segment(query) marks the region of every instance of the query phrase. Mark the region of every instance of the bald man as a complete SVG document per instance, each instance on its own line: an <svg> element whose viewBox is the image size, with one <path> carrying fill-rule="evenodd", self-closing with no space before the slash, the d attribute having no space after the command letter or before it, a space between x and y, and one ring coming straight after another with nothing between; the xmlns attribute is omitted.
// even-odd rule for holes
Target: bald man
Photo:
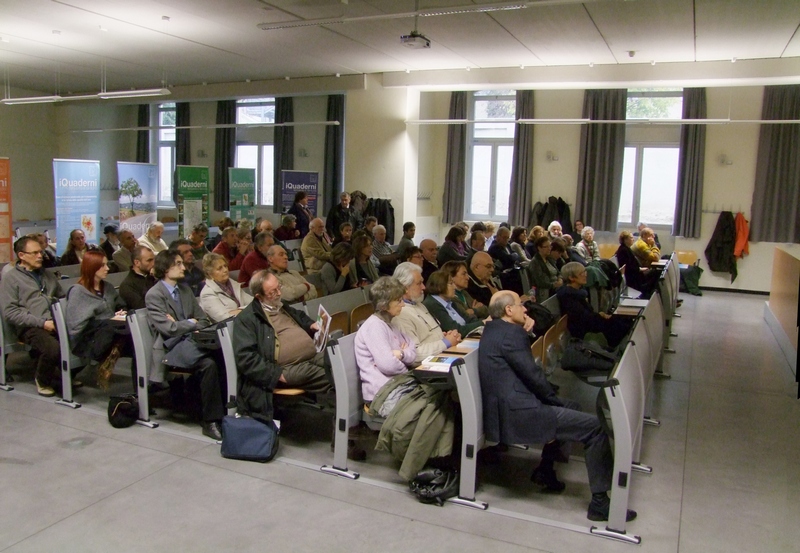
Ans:
<svg viewBox="0 0 800 553"><path fill-rule="evenodd" d="M431 239L424 239L420 244L420 249L422 250L423 260L422 272L423 282L427 282L427 280L432 273L438 270L438 264L437 259L438 251L438 247L435 241Z"/></svg>
<svg viewBox="0 0 800 553"><path fill-rule="evenodd" d="M309 232L303 240L301 247L301 252L303 256L305 267L308 274L318 273L330 258L331 248L331 241L325 230L325 224L321 218L314 218L309 225Z"/></svg>
<svg viewBox="0 0 800 553"><path fill-rule="evenodd" d="M544 443L540 463L533 472L530 480L547 491L559 493L565 489L565 484L557 479L554 463L562 452L563 443L578 441L584 445L584 456L592 497L586 517L593 521L608 520L610 503L607 493L611 488L613 467L613 459L608 437L596 416L581 411L578 404L559 398L530 354L529 331L534 327L518 294L510 291L500 291L491 298L488 312L493 319L485 325L479 348L479 370L483 403L484 429L487 440L503 443ZM627 520L634 520L636 512L628 509Z"/></svg>
<svg viewBox="0 0 800 553"><path fill-rule="evenodd" d="M494 262L491 256L487 252L478 251L472 257L468 268L469 282L467 290L471 297L485 305L489 305L492 295L499 290L491 279L494 271Z"/></svg>

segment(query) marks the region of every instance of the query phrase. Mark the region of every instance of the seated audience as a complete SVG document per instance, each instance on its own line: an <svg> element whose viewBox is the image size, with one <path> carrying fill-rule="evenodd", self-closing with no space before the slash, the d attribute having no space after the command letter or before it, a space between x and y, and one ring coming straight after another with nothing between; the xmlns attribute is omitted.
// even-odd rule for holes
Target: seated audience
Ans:
<svg viewBox="0 0 800 553"><path fill-rule="evenodd" d="M129 271L133 263L132 255L134 250L138 244L133 232L127 229L122 229L118 235L120 244L120 248L114 252L112 260L116 266L118 272L124 272Z"/></svg>
<svg viewBox="0 0 800 553"><path fill-rule="evenodd" d="M466 263L461 261L451 261L444 264L440 270L449 274L455 285L455 294L452 302L457 305L457 310L465 313L469 316L474 316L479 319L485 319L488 315L488 306L476 300L471 297L468 290L470 279Z"/></svg>
<svg viewBox="0 0 800 553"><path fill-rule="evenodd" d="M151 275L154 264L155 256L150 248L145 246L137 245L134 249L132 256L133 265L125 278L121 283L118 291L129 311L145 308L145 295L156 282L155 278Z"/></svg>
<svg viewBox="0 0 800 553"><path fill-rule="evenodd" d="M422 250L415 246L413 246L406 249L404 253L404 257L401 257L399 261L401 262L410 262L416 264L422 268L424 259L422 254Z"/></svg>
<svg viewBox="0 0 800 553"><path fill-rule="evenodd" d="M228 263L229 270L240 270L245 257L249 252L250 243L246 242L240 245L236 227L231 226L225 228L221 233L221 239L212 252L222 255Z"/></svg>
<svg viewBox="0 0 800 553"><path fill-rule="evenodd" d="M509 245L511 232L507 227L501 227L498 231L494 242L488 251L489 255L497 262L501 270L506 271L515 268L521 261L519 254L512 251Z"/></svg>
<svg viewBox="0 0 800 553"><path fill-rule="evenodd" d="M422 278L422 270L417 266L410 263L402 263L396 268L394 277L407 289L403 297L404 305L401 311L392 321L392 325L414 340L417 355L416 362L420 362L429 356L437 354L460 343L461 337L457 330L444 332L422 303L425 288Z"/></svg>
<svg viewBox="0 0 800 553"><path fill-rule="evenodd" d="M489 306L492 319L485 327L479 346L479 372L483 404L484 428L487 440L507 444L544 444L539 465L534 470L531 477L533 482L549 491L559 493L565 489L565 484L557 479L554 464L566 442L575 441L584 444L586 465L592 497L586 516L593 521L608 520L611 499L606 495L612 484L613 462L609 439L596 416L581 412L578 404L558 398L551 385L547 381L541 367L536 364L531 354L528 332L534 327L518 295L509 291L502 291L493 297ZM629 510L626 519L634 520L636 512Z"/></svg>
<svg viewBox="0 0 800 553"><path fill-rule="evenodd" d="M300 231L297 227L297 217L292 214L285 214L282 219L282 224L276 229L274 234L276 239L282 241L297 239L301 238Z"/></svg>
<svg viewBox="0 0 800 553"><path fill-rule="evenodd" d="M224 257L218 254L210 253L203 258L203 271L206 278L205 283L199 298L199 305L213 323L217 323L236 316L252 301L252 297L245 293L239 283L229 278L229 273L227 262Z"/></svg>
<svg viewBox="0 0 800 553"><path fill-rule="evenodd" d="M256 413L265 419L272 416L271 391L280 383L289 387L297 387L314 394L327 394L332 388L325 371L325 351L316 352L313 333L319 330L318 324L301 310L296 310L282 302L282 287L276 276L268 271L258 271L251 279L249 287L254 299L234 320L233 343L240 380L238 399L240 409L244 408L244 413Z"/></svg>
<svg viewBox="0 0 800 553"><path fill-rule="evenodd" d="M468 251L465 244L466 233L461 226L454 225L449 230L442 245L439 249L437 256L437 266L441 266L448 261L462 261L466 259Z"/></svg>
<svg viewBox="0 0 800 553"><path fill-rule="evenodd" d="M484 306L488 306L490 300L493 294L497 292L498 288L492 278L495 266L491 256L485 252L476 252L471 261L468 267L469 284L467 289L470 296L479 302Z"/></svg>
<svg viewBox="0 0 800 553"><path fill-rule="evenodd" d="M587 264L594 261L599 261L600 259L599 247L594 239L594 228L587 226L582 229L582 239L575 247L576 252L582 256Z"/></svg>
<svg viewBox="0 0 800 553"><path fill-rule="evenodd" d="M378 225L378 221L377 217L373 216L369 216L364 219L364 228L359 230L364 230L367 234L369 236L374 239L374 228Z"/></svg>
<svg viewBox="0 0 800 553"><path fill-rule="evenodd" d="M511 234L511 237L509 243L511 250L519 256L520 262L530 261L531 257L526 251L525 247L527 240L527 232L525 227L515 227Z"/></svg>
<svg viewBox="0 0 800 553"><path fill-rule="evenodd" d="M559 221L552 221L548 226L547 231L551 239L552 239L564 236L563 235L562 227Z"/></svg>
<svg viewBox="0 0 800 553"><path fill-rule="evenodd" d="M205 244L209 231L208 226L204 223L199 223L193 227L188 238L188 240L192 249L192 253L195 259L201 261L206 254L210 253Z"/></svg>
<svg viewBox="0 0 800 553"><path fill-rule="evenodd" d="M109 272L107 258L102 250L87 251L81 263L81 275L76 285L71 287L67 296L67 306L64 314L72 353L79 357L98 361L98 383L102 388L106 389L115 365L123 350L132 353L132 344L123 320L122 325L111 324L111 319L116 316L125 317L125 303L113 286L104 281Z"/></svg>
<svg viewBox="0 0 800 553"><path fill-rule="evenodd" d="M582 233L585 226L584 222L579 219L575 219L573 226L573 232L570 234L576 244L583 238Z"/></svg>
<svg viewBox="0 0 800 553"><path fill-rule="evenodd" d="M295 193L293 204L287 213L296 216L296 227L299 232L298 238L303 238L309 233L310 223L313 218L314 218L307 206L309 199L307 192L301 191Z"/></svg>
<svg viewBox="0 0 800 553"><path fill-rule="evenodd" d="M214 237L207 237L205 241L206 249L212 252L222 239L222 234L225 228L232 227L234 226L232 219L228 217L223 217L217 222L218 232Z"/></svg>
<svg viewBox="0 0 800 553"><path fill-rule="evenodd" d="M420 248L422 251L423 260L422 271L422 276L425 281L434 272L438 269L438 263L437 259L438 253L438 247L435 241L431 239L424 239L420 244Z"/></svg>
<svg viewBox="0 0 800 553"><path fill-rule="evenodd" d="M362 286L374 283L379 277L378 271L371 259L373 252L373 241L365 234L356 237L353 241L352 247L354 253L354 257L350 262L350 272L355 278L357 285ZM376 226L376 235L378 228Z"/></svg>
<svg viewBox="0 0 800 553"><path fill-rule="evenodd" d="M118 228L114 225L105 225L104 230L105 240L100 245L100 249L102 249L106 256L107 260L112 260L114 253L120 249L120 241L118 237Z"/></svg>
<svg viewBox="0 0 800 553"><path fill-rule="evenodd" d="M408 259L404 257L406 251L410 248L415 247L413 239L415 235L416 229L414 222L407 222L403 224L403 235L398 244L397 253L401 262Z"/></svg>
<svg viewBox="0 0 800 553"><path fill-rule="evenodd" d="M205 274L196 265L192 246L188 239L183 238L174 241L170 244L170 248L178 251L181 256L184 263L185 271L184 279L182 283L190 287L195 296L198 297L205 284Z"/></svg>
<svg viewBox="0 0 800 553"><path fill-rule="evenodd" d="M573 245L572 236L567 234L568 235L563 235L560 239L564 241L566 249L566 260L569 262L577 262L585 266L587 263L585 259L581 254L577 252L576 247Z"/></svg>
<svg viewBox="0 0 800 553"><path fill-rule="evenodd" d="M311 274L319 272L326 262L330 260L331 250L331 241L325 231L325 224L319 217L311 221L310 226L310 230L303 240L301 247L301 251L307 273Z"/></svg>
<svg viewBox="0 0 800 553"><path fill-rule="evenodd" d="M151 223L146 231L138 240L139 244L150 248L155 254L168 249L166 242L162 238L164 230L164 225L161 221L156 221Z"/></svg>
<svg viewBox="0 0 800 553"><path fill-rule="evenodd" d="M610 347L615 348L619 345L629 332L631 325L630 320L605 313L596 313L591 309L588 299L588 291L583 288L587 280L587 274L586 267L578 263L570 262L563 267L561 272L564 285L559 288L556 293L562 314L567 316L568 329L572 337L583 339L587 333L602 333Z"/></svg>
<svg viewBox="0 0 800 553"><path fill-rule="evenodd" d="M392 321L403 309L403 298L407 290L400 282L392 277L381 277L369 291L370 299L375 311L360 327L355 337L355 353L361 381L362 395L365 402L371 402L377 393L393 376L407 372L414 364L417 356L414 339L392 325Z"/></svg>
<svg viewBox="0 0 800 553"><path fill-rule="evenodd" d="M374 240L372 245L373 247L373 262L377 259L377 265L381 273L387 275L391 275L398 262L399 255L392 250L391 246L386 240L387 233L386 229L383 225L377 224L373 230Z"/></svg>
<svg viewBox="0 0 800 553"><path fill-rule="evenodd" d="M441 269L432 274L427 283L426 290L428 294L422 302L430 313L438 322L443 331L457 330L461 336L465 336L473 330L482 326L484 321L475 317L474 311L472 315L460 309L460 305L454 301L456 293L456 286L448 271Z"/></svg>
<svg viewBox="0 0 800 553"><path fill-rule="evenodd" d="M469 264L474 253L485 250L486 240L484 235L484 231L476 230L471 233L467 250L468 251L468 255L466 259L467 264Z"/></svg>
<svg viewBox="0 0 800 553"><path fill-rule="evenodd" d="M495 234L497 227L494 222L487 221L484 223L485 229L484 233L486 244L485 242L485 246L487 250L492 244L495 238Z"/></svg>
<svg viewBox="0 0 800 553"><path fill-rule="evenodd" d="M220 422L225 413L219 375L219 366L210 351L200 350L193 341L186 339L190 333L208 326L211 322L188 287L180 283L184 275L184 265L180 254L174 250L165 250L156 255L153 273L158 281L147 293L145 299L149 321L156 334L153 356L153 370L149 376L152 390L165 388L166 367L164 363L192 371L200 376L200 387L203 421L202 426L203 434L215 440L222 439Z"/></svg>
<svg viewBox="0 0 800 553"><path fill-rule="evenodd" d="M565 241L561 238L556 238L551 241L551 252L550 259L554 264L560 277L561 268L569 261L569 256L566 249Z"/></svg>
<svg viewBox="0 0 800 553"><path fill-rule="evenodd" d="M353 225L349 222L345 222L340 225L338 234L336 238L332 241L332 246L342 242L351 243L353 232Z"/></svg>
<svg viewBox="0 0 800 553"><path fill-rule="evenodd" d="M660 250L655 241L655 234L652 229L646 227L640 230L640 236L633 245L631 249L642 267L649 268L652 263L660 260Z"/></svg>
<svg viewBox="0 0 800 553"><path fill-rule="evenodd" d="M475 233L473 232L479 231L485 233L486 229L486 225L482 222L478 221L479 222L475 222L469 230L470 233Z"/></svg>
<svg viewBox="0 0 800 553"><path fill-rule="evenodd" d="M532 286L536 287L536 302L541 303L548 299L563 283L562 279L555 263L555 259L561 256L559 252L553 250L551 242L548 236L542 236L536 240L537 254L533 259L528 267L529 275L529 279Z"/></svg>
<svg viewBox="0 0 800 553"><path fill-rule="evenodd" d="M640 236L643 230L648 227L645 223L640 221L637 226L637 232L633 234L635 238L636 237ZM661 246L659 239L657 234L653 230L653 238L655 246L660 250Z"/></svg>
<svg viewBox="0 0 800 553"><path fill-rule="evenodd" d="M267 256L268 249L274 245L274 239L272 233L263 231L256 235L253 251L249 252L243 260L240 266L240 270L237 281L243 286L247 286L252 275L261 270L267 270L270 266L270 262Z"/></svg>
<svg viewBox="0 0 800 553"><path fill-rule="evenodd" d="M334 247L331 252L331 258L325 264L319 272L322 283L323 295L329 295L352 289L355 285L355 273L351 273L350 262L354 259L355 255L352 246L342 243Z"/></svg>
<svg viewBox="0 0 800 553"><path fill-rule="evenodd" d="M317 292L316 287L312 285L297 271L288 269L288 256L284 248L278 245L272 245L267 252L267 256L270 266L269 271L276 275L281 285L282 295L283 301L291 303L302 301L307 301L317 297Z"/></svg>
<svg viewBox="0 0 800 553"><path fill-rule="evenodd" d="M35 380L38 394L50 398L56 394L51 384L60 376L60 349L50 307L53 303L63 296L63 291L55 275L42 269L42 249L38 241L27 236L23 236L14 242L14 251L18 260L11 270L5 274L0 282L0 307L4 319L15 332L19 340L29 346L36 359Z"/></svg>
<svg viewBox="0 0 800 553"><path fill-rule="evenodd" d="M84 232L79 229L75 229L70 232L69 240L64 253L61 257L61 265L63 266L80 264L84 255L89 249L86 243Z"/></svg>
<svg viewBox="0 0 800 553"><path fill-rule="evenodd" d="M48 243L46 235L42 233L33 233L28 235L29 237L33 238L38 242L42 249L42 254L43 258L42 265L44 269L59 266L59 259L56 254L55 249ZM14 266L10 262L9 265Z"/></svg>
<svg viewBox="0 0 800 553"><path fill-rule="evenodd" d="M624 268L625 280L628 286L642 293L642 296L649 298L657 286L658 280L660 276L660 272L650 268L642 267L631 249L635 239L630 231L624 230L619 234L619 241L620 245L615 254L620 269Z"/></svg>
<svg viewBox="0 0 800 553"><path fill-rule="evenodd" d="M537 239L545 234L545 230L543 227L536 225L530 229L525 246L525 250L527 254L529 259L533 259L537 253L537 249L535 243Z"/></svg>

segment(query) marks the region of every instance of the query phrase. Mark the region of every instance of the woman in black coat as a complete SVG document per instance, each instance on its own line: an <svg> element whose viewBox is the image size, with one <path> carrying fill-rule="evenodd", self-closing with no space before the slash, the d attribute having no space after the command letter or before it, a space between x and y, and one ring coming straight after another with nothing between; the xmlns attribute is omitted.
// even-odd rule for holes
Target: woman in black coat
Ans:
<svg viewBox="0 0 800 553"><path fill-rule="evenodd" d="M631 249L631 247L635 241L635 237L628 231L622 231L619 236L619 241L620 245L615 254L617 259L617 263L620 268L625 267L625 277L627 285L641 293L643 297L648 298L651 296L657 285L659 276L659 272L648 268L642 268L637 258Z"/></svg>
<svg viewBox="0 0 800 553"><path fill-rule="evenodd" d="M308 234L310 221L313 217L310 211L307 207L308 201L308 195L305 191L300 191L295 194L294 203L287 213L296 216L296 229L300 231L300 235L299 238L303 238Z"/></svg>

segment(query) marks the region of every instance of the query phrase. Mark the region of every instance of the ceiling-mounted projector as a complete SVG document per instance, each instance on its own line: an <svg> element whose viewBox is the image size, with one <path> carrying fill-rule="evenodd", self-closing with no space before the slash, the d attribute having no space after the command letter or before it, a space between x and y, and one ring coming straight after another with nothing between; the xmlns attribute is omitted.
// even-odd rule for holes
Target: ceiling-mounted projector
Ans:
<svg viewBox="0 0 800 553"><path fill-rule="evenodd" d="M401 43L404 46L411 49L425 49L431 47L431 41L426 37L415 30L407 35L403 35L400 37Z"/></svg>

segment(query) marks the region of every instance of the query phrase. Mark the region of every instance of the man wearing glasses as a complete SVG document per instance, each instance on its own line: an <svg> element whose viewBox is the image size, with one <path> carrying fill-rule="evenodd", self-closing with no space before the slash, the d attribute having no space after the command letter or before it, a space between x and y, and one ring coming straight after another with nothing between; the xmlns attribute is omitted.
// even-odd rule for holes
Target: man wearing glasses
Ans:
<svg viewBox="0 0 800 553"><path fill-rule="evenodd" d="M4 275L0 284L0 302L3 316L16 332L19 339L29 346L38 356L35 378L38 393L46 398L56 395L51 383L59 375L60 357L60 349L50 309L52 303L56 301L64 295L60 285L54 274L45 272L42 268L43 260L41 246L37 240L27 235L14 242L14 250L18 258L18 262L11 271Z"/></svg>
<svg viewBox="0 0 800 553"><path fill-rule="evenodd" d="M200 384L203 425L203 434L215 440L221 440L220 422L224 415L223 398L220 384L218 364L207 350L202 356L194 343L188 339L188 334L212 324L202 309L189 286L180 282L185 276L185 267L180 252L173 248L157 253L153 270L155 278L159 280L146 294L145 301L151 326L156 332L152 373L149 377L151 388L156 390L165 388L166 367L164 363L166 356L170 365L191 369L200 376Z"/></svg>
<svg viewBox="0 0 800 553"><path fill-rule="evenodd" d="M494 270L494 262L491 256L487 252L478 251L472 257L469 266L468 274L469 276L468 292L470 296L484 305L488 306L492 296L498 289L494 284L492 277Z"/></svg>

